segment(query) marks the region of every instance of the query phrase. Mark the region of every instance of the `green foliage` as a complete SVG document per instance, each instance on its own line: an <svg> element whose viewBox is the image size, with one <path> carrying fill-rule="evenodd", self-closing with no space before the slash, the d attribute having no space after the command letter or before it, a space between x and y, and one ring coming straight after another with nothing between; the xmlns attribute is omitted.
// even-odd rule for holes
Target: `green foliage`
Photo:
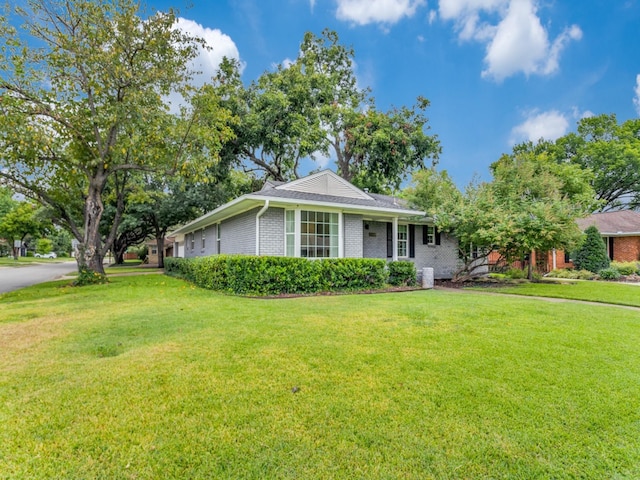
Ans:
<svg viewBox="0 0 640 480"><path fill-rule="evenodd" d="M45 254L51 252L53 248L53 243L50 239L46 238L41 238L36 241L36 253L43 254Z"/></svg>
<svg viewBox="0 0 640 480"><path fill-rule="evenodd" d="M147 15L140 11L142 5L137 0L116 0L107 2L31 0L27 2L8 2L7 13L21 26L17 32L0 20L0 33L3 73L0 77L0 175L13 187L49 206L58 223L65 225L80 243L77 258L79 265L103 273L102 259L113 243L133 174L144 172L199 176L218 160L222 143L232 137L230 112L220 108L215 99L205 94L192 99L190 62L196 57L203 42L175 27L176 15L172 10ZM99 231L105 204L112 195L118 210L106 235ZM184 108L174 115L167 110L166 99L171 92L180 93L193 108Z"/></svg>
<svg viewBox="0 0 640 480"><path fill-rule="evenodd" d="M618 280L621 276L621 274L616 268L610 267L606 268L602 268L598 273L599 278L603 280Z"/></svg>
<svg viewBox="0 0 640 480"><path fill-rule="evenodd" d="M588 280L593 280L596 276L596 274L587 270L561 269L557 269L548 273L547 276L551 278L573 279Z"/></svg>
<svg viewBox="0 0 640 480"><path fill-rule="evenodd" d="M108 283L108 279L106 275L100 273L90 269L82 267L80 267L78 275L73 282L73 286L84 286Z"/></svg>
<svg viewBox="0 0 640 480"><path fill-rule="evenodd" d="M605 244L597 228L592 225L585 230L585 236L573 259L574 266L579 269L584 269L594 273L610 266L610 260L607 254Z"/></svg>
<svg viewBox="0 0 640 480"><path fill-rule="evenodd" d="M415 264L409 261L392 261L388 263L389 278L388 280L389 284L399 286L413 286L417 284L417 274Z"/></svg>
<svg viewBox="0 0 640 480"><path fill-rule="evenodd" d="M310 32L305 33L298 56L293 62L279 65L275 71L269 71L245 88L240 77L238 64L228 60L223 61L216 77L214 90L223 107L229 109L239 120L233 125L235 141L227 144L222 154L223 161L239 165L250 164L270 178L284 182L298 177L301 160L308 157L314 160L317 155L330 156L336 159L338 174L358 186L374 192L387 192L398 188L408 174L424 166L429 159L434 164L440 152L440 145L436 135L427 135L428 121L425 112L430 103L424 98L418 98L415 106L395 108L385 112L378 110L367 90L358 88L355 71L353 50L340 44L337 32L325 30L318 37Z"/></svg>
<svg viewBox="0 0 640 480"><path fill-rule="evenodd" d="M383 288L387 279L384 260L370 259L326 259L314 261L302 258L245 256L235 255L217 255L208 257L182 258L173 257L165 259L165 272L170 275L180 276L201 287L216 290L245 295L270 295L310 293L324 291L346 291Z"/></svg>
<svg viewBox="0 0 640 480"><path fill-rule="evenodd" d="M52 243L52 250L56 253L58 257L66 257L70 256L72 248L72 238L68 231L62 228L60 228L55 230L50 236Z"/></svg>
<svg viewBox="0 0 640 480"><path fill-rule="evenodd" d="M596 207L603 211L616 209L623 205L627 208L637 208L640 204L640 119L634 118L619 124L615 114L602 114L581 119L578 123L577 132L571 133L552 142L542 141L536 144L530 142L514 147L515 150L541 153L543 152L562 168L569 166L577 166L587 174L595 193L594 198L598 203Z"/></svg>
<svg viewBox="0 0 640 480"><path fill-rule="evenodd" d="M636 274L640 272L640 267L638 262L621 262L613 261L610 266L620 272L620 274L626 276Z"/></svg>
<svg viewBox="0 0 640 480"><path fill-rule="evenodd" d="M517 268L512 268L510 269L504 273L507 278L514 279L523 279L527 278L527 273L525 270Z"/></svg>
<svg viewBox="0 0 640 480"><path fill-rule="evenodd" d="M142 245L135 249L135 251L138 258L138 259L143 261L147 258L148 254L148 246L146 245Z"/></svg>

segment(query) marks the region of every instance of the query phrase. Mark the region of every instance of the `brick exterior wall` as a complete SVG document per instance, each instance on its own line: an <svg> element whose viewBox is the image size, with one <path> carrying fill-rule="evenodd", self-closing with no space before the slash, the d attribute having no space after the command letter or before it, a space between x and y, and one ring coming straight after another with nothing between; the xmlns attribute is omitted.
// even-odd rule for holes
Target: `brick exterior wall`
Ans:
<svg viewBox="0 0 640 480"><path fill-rule="evenodd" d="M281 208L270 208L260 217L260 254L267 256L285 256L285 209Z"/></svg>
<svg viewBox="0 0 640 480"><path fill-rule="evenodd" d="M256 221L256 215L260 209L256 208L226 220L221 223L221 240L220 253L227 254L238 254L255 255Z"/></svg>
<svg viewBox="0 0 640 480"><path fill-rule="evenodd" d="M415 225L415 258L400 258L414 263L420 276L424 267L430 267L434 269L434 279L450 279L459 266L458 249L458 244L456 239L445 234L441 234L441 245L422 245L422 225ZM387 255L387 222L364 221L365 227L363 231L363 258L380 258L388 260Z"/></svg>
<svg viewBox="0 0 640 480"><path fill-rule="evenodd" d="M364 221L363 240L363 258L380 258L387 259L386 222Z"/></svg>
<svg viewBox="0 0 640 480"><path fill-rule="evenodd" d="M626 237L613 237L613 261L623 262L636 261L640 259L640 236L630 236Z"/></svg>
<svg viewBox="0 0 640 480"><path fill-rule="evenodd" d="M344 258L363 258L363 220L362 215L344 214L343 219L344 245Z"/></svg>
<svg viewBox="0 0 640 480"><path fill-rule="evenodd" d="M444 233L440 234L441 240L441 245L422 245L422 225L417 225L415 229L416 234L415 245L415 259L407 258L416 265L419 275L422 273L422 268L426 267L430 267L434 269L434 279L447 279L452 278L454 272L459 268L458 245L457 239ZM479 273L484 270L478 270Z"/></svg>

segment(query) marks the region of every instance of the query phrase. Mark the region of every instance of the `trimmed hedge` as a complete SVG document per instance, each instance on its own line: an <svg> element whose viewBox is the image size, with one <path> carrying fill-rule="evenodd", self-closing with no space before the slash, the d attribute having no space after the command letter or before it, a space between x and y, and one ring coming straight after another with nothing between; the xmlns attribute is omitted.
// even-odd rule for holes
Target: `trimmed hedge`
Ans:
<svg viewBox="0 0 640 480"><path fill-rule="evenodd" d="M396 286L413 286L417 284L417 274L415 264L409 261L393 261L388 263L389 277L389 284Z"/></svg>
<svg viewBox="0 0 640 480"><path fill-rule="evenodd" d="M353 258L310 260L302 258L234 255L216 255L206 257L180 258L170 257L165 259L165 273L183 278L200 287L244 295L270 295L311 293L323 291L350 291L383 288L388 278L385 261L380 259L357 259Z"/></svg>

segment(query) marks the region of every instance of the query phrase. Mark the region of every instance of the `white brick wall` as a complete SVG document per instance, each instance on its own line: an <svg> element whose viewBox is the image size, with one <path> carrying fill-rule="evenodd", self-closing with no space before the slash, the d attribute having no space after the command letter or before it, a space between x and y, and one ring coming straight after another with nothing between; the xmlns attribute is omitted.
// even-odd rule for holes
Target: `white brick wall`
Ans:
<svg viewBox="0 0 640 480"><path fill-rule="evenodd" d="M344 243L344 256L347 258L363 258L363 220L361 215L347 214L343 214L343 221Z"/></svg>
<svg viewBox="0 0 640 480"><path fill-rule="evenodd" d="M284 244L285 226L284 222L285 210L282 208L269 208L260 219L260 254L267 256L285 256L285 251Z"/></svg>

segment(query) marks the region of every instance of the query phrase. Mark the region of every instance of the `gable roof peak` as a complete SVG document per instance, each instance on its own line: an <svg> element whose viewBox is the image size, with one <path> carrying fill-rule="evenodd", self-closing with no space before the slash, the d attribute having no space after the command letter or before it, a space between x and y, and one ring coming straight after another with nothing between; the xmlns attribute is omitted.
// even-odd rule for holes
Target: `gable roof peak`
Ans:
<svg viewBox="0 0 640 480"><path fill-rule="evenodd" d="M372 200L372 197L332 171L327 169L310 175L275 187L278 190L292 191L349 198Z"/></svg>

